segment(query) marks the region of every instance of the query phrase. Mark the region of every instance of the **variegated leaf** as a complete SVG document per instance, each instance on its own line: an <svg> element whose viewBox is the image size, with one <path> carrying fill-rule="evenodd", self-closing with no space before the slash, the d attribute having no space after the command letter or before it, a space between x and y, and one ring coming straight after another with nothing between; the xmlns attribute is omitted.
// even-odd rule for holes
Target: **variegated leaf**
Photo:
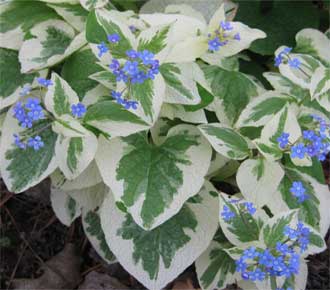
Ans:
<svg viewBox="0 0 330 290"><path fill-rule="evenodd" d="M330 113L330 68L326 68L322 66L317 69L313 75L311 80L310 91L312 98L312 99L316 99L321 106Z"/></svg>
<svg viewBox="0 0 330 290"><path fill-rule="evenodd" d="M1 136L0 155L0 163L1 175L8 189L13 192L19 193L39 183L55 170L57 166L54 155L55 145L58 135L51 130L51 123L47 120L40 120L30 129L25 129L19 126L18 121L13 116L13 109L10 109L7 114L4 122ZM37 151L30 147L24 150L17 147L14 143L14 134L19 134L29 136L37 132L44 142L44 146Z"/></svg>
<svg viewBox="0 0 330 290"><path fill-rule="evenodd" d="M92 10L97 8L101 8L108 4L108 0L80 0L80 4L86 9L88 10Z"/></svg>
<svg viewBox="0 0 330 290"><path fill-rule="evenodd" d="M226 126L224 126L219 123L212 123L214 124L200 125L199 128L200 130L207 139L211 144L214 149L219 153L229 158L234 159L240 160L246 158L249 154L250 150L249 149L249 145L245 137L240 134L234 130Z"/></svg>
<svg viewBox="0 0 330 290"><path fill-rule="evenodd" d="M120 210L116 206L112 196L108 195L101 208L101 224L105 234L107 243L123 267L149 289L162 289L188 267L206 249L217 229L217 220L218 206L215 198L210 193L214 188L207 182L198 195L190 199L186 202L178 213L158 227L148 231L145 230L135 223L131 215Z"/></svg>
<svg viewBox="0 0 330 290"><path fill-rule="evenodd" d="M241 192L245 199L251 201L259 208L261 208L266 205L270 209L273 214L283 211L288 210L287 206L280 197L277 191L277 189L284 175L284 171L278 163L274 161L269 161L262 158L256 159L248 159L241 164L237 172L236 180ZM277 202L269 202L275 198Z"/></svg>
<svg viewBox="0 0 330 290"><path fill-rule="evenodd" d="M269 122L274 116L277 113L288 103L292 102L293 98L285 94L274 91L267 91L267 92L257 97L252 99L250 103L247 106L241 113L235 125L237 127L244 127L251 126L256 127L263 126Z"/></svg>
<svg viewBox="0 0 330 290"><path fill-rule="evenodd" d="M170 130L164 143L158 146L149 143L145 132L120 138L116 138L108 141L103 138L99 139L99 149L95 157L104 181L113 191L116 201L123 203L131 214L135 222L140 226L148 230L152 229L163 223L177 213L188 198L196 194L203 184L211 158L211 148L195 127L190 125L178 125Z"/></svg>
<svg viewBox="0 0 330 290"><path fill-rule="evenodd" d="M33 27L30 32L35 37L24 41L19 53L19 58L22 68L23 73L34 71L49 67L61 61L80 48L86 43L84 32L81 33L76 36L73 28L65 22L60 20L48 20Z"/></svg>

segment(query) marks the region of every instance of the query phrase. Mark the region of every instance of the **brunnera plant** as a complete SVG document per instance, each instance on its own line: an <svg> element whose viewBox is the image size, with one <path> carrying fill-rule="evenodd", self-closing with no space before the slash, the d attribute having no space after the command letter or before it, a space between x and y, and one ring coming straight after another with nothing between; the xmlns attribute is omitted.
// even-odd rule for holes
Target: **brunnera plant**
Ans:
<svg viewBox="0 0 330 290"><path fill-rule="evenodd" d="M67 226L80 215L87 236L95 249L109 263L118 262L149 289L162 289L194 262L202 289L221 289L234 282L244 289L304 289L307 277L306 257L325 250L324 236L330 224L329 190L325 183L320 163L330 151L330 63L329 38L316 29L303 29L296 36L296 47L279 47L275 52L275 62L270 71L263 74L274 89L268 90L255 78L239 71L238 58L246 58L243 51L254 41L267 36L262 31L234 21L236 5L229 2L223 3L207 21L200 12L187 5L170 5L161 13L135 13L131 11L119 12L108 0L12 1L2 4L0 20L1 46L0 50L1 72L0 98L1 134L0 160L1 176L11 192L20 193L50 176L52 183L51 202L57 217ZM235 194L228 194L215 189L218 182L230 184Z"/></svg>

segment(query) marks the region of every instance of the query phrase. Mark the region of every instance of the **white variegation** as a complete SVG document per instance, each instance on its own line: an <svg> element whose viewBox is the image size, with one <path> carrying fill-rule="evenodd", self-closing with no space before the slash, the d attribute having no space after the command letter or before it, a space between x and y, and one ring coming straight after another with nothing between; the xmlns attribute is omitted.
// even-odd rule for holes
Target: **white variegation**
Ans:
<svg viewBox="0 0 330 290"><path fill-rule="evenodd" d="M329 51L330 43L330 39L324 34L318 30L310 28L306 28L299 31L296 35L296 44L297 42L296 48L299 52L308 54L309 53L325 62L325 63L330 64L330 49Z"/></svg>
<svg viewBox="0 0 330 290"><path fill-rule="evenodd" d="M202 185L210 163L211 155L211 148L207 142L200 134L198 130L194 126L188 125L179 125L170 129L166 137L179 136L186 133L192 136L197 136L198 145L191 146L185 153L185 158L190 161L189 164L176 164L178 168L182 171L183 176L182 184L176 189L177 191L172 200L167 204L162 213L155 217L151 225L146 228L141 215L143 204L144 194L142 193L137 201L131 206L127 208L136 223L143 228L150 230L160 225L177 213L181 208L185 201L196 194ZM116 171L122 158L130 152L131 145L127 144L123 138L116 138L109 141L102 137L100 137L96 160L104 181L112 190L116 201L122 201L124 194L124 181L116 179ZM109 154L109 152L115 152L115 154Z"/></svg>
<svg viewBox="0 0 330 290"><path fill-rule="evenodd" d="M93 10L91 9L101 8L108 4L109 1L107 0L80 0L80 4L87 10Z"/></svg>
<svg viewBox="0 0 330 290"><path fill-rule="evenodd" d="M151 279L148 273L144 268L142 263L135 260L134 255L135 246L133 240L123 239L119 234L119 230L124 227L125 213L121 211L116 207L115 202L111 194L107 196L101 208L100 213L102 227L104 231L108 245L117 258L121 265L144 285L148 288L158 290L163 288L189 266L205 250L212 239L217 227L217 222L216 218L219 209L215 198L208 193L214 190L212 185L207 182L199 193L199 197L203 200L197 203L189 202L184 205L191 210L196 220L197 224L195 231L184 229L185 234L189 236L189 241L174 253L173 257L170 261L170 265L165 266L161 258L157 264L153 265L157 270L157 274L155 278ZM166 237L170 242L171 238L175 239L180 237ZM144 246L148 247L148 243Z"/></svg>
<svg viewBox="0 0 330 290"><path fill-rule="evenodd" d="M326 110L330 112L330 68L326 68L322 66L321 65L314 73L311 80L310 89L310 93L312 97L312 99L316 99L321 106Z"/></svg>
<svg viewBox="0 0 330 290"><path fill-rule="evenodd" d="M273 214L288 210L287 206L277 191L277 189L284 175L284 171L280 165L276 162L267 160L262 158L257 159L248 159L241 164L237 172L236 179L238 185L244 198L254 203L258 208L262 208L263 206L267 205ZM268 202L275 198L277 202ZM278 195L276 199L276 194Z"/></svg>
<svg viewBox="0 0 330 290"><path fill-rule="evenodd" d="M168 104L164 103L162 107L162 112L161 110L160 116L163 117L173 120L176 118L180 119L185 122L189 123L202 124L200 123L206 124L207 122L205 111L202 109L195 111L186 111L184 107L180 105Z"/></svg>
<svg viewBox="0 0 330 290"><path fill-rule="evenodd" d="M55 155L60 169L64 174L66 178L70 180L74 179L80 175L87 167L94 158L97 150L97 138L93 133L89 133L89 134L83 137L77 137L73 138L60 136L57 140L55 148ZM82 148L76 151L69 150L71 142L74 142L79 139L80 140ZM74 157L76 165L71 164L70 161Z"/></svg>
<svg viewBox="0 0 330 290"><path fill-rule="evenodd" d="M30 32L35 37L24 41L19 53L19 59L21 63L23 73L35 71L55 65L74 52L86 44L85 33L83 32L75 36L74 29L70 25L63 21L59 20L49 20L38 24L32 28ZM61 51L56 51L52 54L46 57L42 54L49 53L49 48L44 46L47 42L47 37L53 37L48 33L49 29L56 31L64 36L68 39L70 39L70 43L57 42L57 45L61 47Z"/></svg>
<svg viewBox="0 0 330 290"><path fill-rule="evenodd" d="M73 198L72 199L68 193L60 189L51 187L51 190L50 197L52 208L57 217L61 222L62 223L67 226L70 226L73 221L81 214L81 210L79 206L77 206L76 202Z"/></svg>

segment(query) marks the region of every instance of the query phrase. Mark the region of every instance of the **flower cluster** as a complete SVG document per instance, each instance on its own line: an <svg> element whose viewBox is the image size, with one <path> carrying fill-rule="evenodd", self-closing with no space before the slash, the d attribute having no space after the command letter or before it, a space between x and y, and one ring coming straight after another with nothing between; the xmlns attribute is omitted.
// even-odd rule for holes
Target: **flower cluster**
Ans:
<svg viewBox="0 0 330 290"><path fill-rule="evenodd" d="M85 106L81 103L76 103L78 104L72 104L71 107L71 112L74 117L81 118L86 112L87 111Z"/></svg>
<svg viewBox="0 0 330 290"><path fill-rule="evenodd" d="M258 281L262 281L271 276L280 276L290 278L291 276L299 273L300 263L300 255L294 250L298 245L302 252L306 250L308 246L310 233L309 229L299 222L296 229L293 229L288 226L285 227L283 234L289 238L284 242L277 242L275 247L266 249L256 248L252 246L244 250L240 258L236 262L236 271L241 273L242 278L245 280Z"/></svg>
<svg viewBox="0 0 330 290"><path fill-rule="evenodd" d="M254 206L252 202L244 202L240 203L240 200L239 200L233 199L235 200L231 200L230 203L238 205L237 206L238 211L245 212L246 212L251 215L252 215L256 212L256 208ZM226 205L224 205L221 213L221 217L227 222L231 221L236 215L236 213L230 209L230 207Z"/></svg>
<svg viewBox="0 0 330 290"><path fill-rule="evenodd" d="M53 85L53 82L50 80L40 77L38 78L37 79L38 83L42 86L48 88L49 86Z"/></svg>
<svg viewBox="0 0 330 290"><path fill-rule="evenodd" d="M286 47L274 58L275 64L274 64L277 68L280 64L284 63L288 63L288 64L291 68L298 69L299 69L301 65L301 61L297 58L291 58L289 54L292 50L292 48L288 47Z"/></svg>
<svg viewBox="0 0 330 290"><path fill-rule="evenodd" d="M306 193L305 195L306 190L301 181L294 181L292 184L291 189L290 187L290 192L297 198L299 203L301 203L305 201L305 200L309 198L309 197Z"/></svg>
<svg viewBox="0 0 330 290"><path fill-rule="evenodd" d="M231 40L240 41L240 34L238 33L233 33L234 27L233 27L231 22L221 21L219 25L218 29L215 30L213 34L209 34L208 47L211 52L219 51L220 47L225 46Z"/></svg>
<svg viewBox="0 0 330 290"><path fill-rule="evenodd" d="M155 77L159 72L159 61L154 59L154 54L147 50L139 52L132 49L125 52L128 58L122 65L117 59L113 59L109 67L114 75L116 76L116 80L134 84L137 83L141 84L150 79L155 79Z"/></svg>
<svg viewBox="0 0 330 290"><path fill-rule="evenodd" d="M114 91L112 91L111 96L116 100L118 104L122 105L126 108L124 109L129 109L131 108L135 110L138 108L138 102L136 101L123 99L122 97L122 93Z"/></svg>
<svg viewBox="0 0 330 290"><path fill-rule="evenodd" d="M289 144L289 133L284 132L277 138L280 148L285 149L289 145L294 145L291 148L291 157L296 158L303 159L306 155L312 157L317 157L320 161L324 161L327 155L330 151L330 139L329 130L330 126L325 120L318 116L313 116L314 120L316 120L318 124L314 130L304 130L303 135L300 141L296 144Z"/></svg>

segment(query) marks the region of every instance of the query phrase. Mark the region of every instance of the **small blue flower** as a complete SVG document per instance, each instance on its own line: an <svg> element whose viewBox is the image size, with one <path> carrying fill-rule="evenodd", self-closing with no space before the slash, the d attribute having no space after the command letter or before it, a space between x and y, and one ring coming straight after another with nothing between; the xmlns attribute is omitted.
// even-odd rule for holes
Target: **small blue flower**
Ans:
<svg viewBox="0 0 330 290"><path fill-rule="evenodd" d="M26 116L21 120L21 122L20 126L23 128L32 128L33 125L32 120L30 117Z"/></svg>
<svg viewBox="0 0 330 290"><path fill-rule="evenodd" d="M278 66L282 63L283 59L282 55L279 55L275 57L274 60L274 66L276 67L280 67Z"/></svg>
<svg viewBox="0 0 330 290"><path fill-rule="evenodd" d="M284 231L284 235L288 236L291 240L294 240L298 238L299 234L299 232L298 232L294 229L290 228L289 226L285 226Z"/></svg>
<svg viewBox="0 0 330 290"><path fill-rule="evenodd" d="M105 42L101 42L98 46L97 44L97 47L99 51L98 56L100 57L107 52L108 52L109 48L106 46Z"/></svg>
<svg viewBox="0 0 330 290"><path fill-rule="evenodd" d="M120 36L118 34L114 33L115 34L111 34L107 36L108 41L112 43L118 43L120 40Z"/></svg>
<svg viewBox="0 0 330 290"><path fill-rule="evenodd" d="M223 206L223 210L221 214L221 215L226 222L230 221L231 219L235 217L235 213L231 211L229 207L226 205Z"/></svg>
<svg viewBox="0 0 330 290"><path fill-rule="evenodd" d="M112 91L111 94L114 99L117 100L118 100L120 97L121 99L122 93L114 91Z"/></svg>
<svg viewBox="0 0 330 290"><path fill-rule="evenodd" d="M81 118L86 112L87 111L85 105L81 103L79 103L71 105L71 111L72 115L78 118Z"/></svg>
<svg viewBox="0 0 330 290"><path fill-rule="evenodd" d="M256 212L256 208L254 206L252 202L245 202L244 204L248 212L252 215Z"/></svg>
<svg viewBox="0 0 330 290"><path fill-rule="evenodd" d="M45 78L40 77L38 78L37 79L38 83L42 86L47 88L52 85L53 85L53 82L50 80L45 79Z"/></svg>
<svg viewBox="0 0 330 290"><path fill-rule="evenodd" d="M132 84L137 83L141 84L147 79L147 75L142 71L140 71L134 75L133 76L131 80Z"/></svg>
<svg viewBox="0 0 330 290"><path fill-rule="evenodd" d="M133 34L134 33L138 30L137 29L134 25L130 25L129 28Z"/></svg>
<svg viewBox="0 0 330 290"><path fill-rule="evenodd" d="M311 140L309 141L313 140L314 136L315 138L315 132L312 130L304 130L303 133L303 138L307 140Z"/></svg>
<svg viewBox="0 0 330 290"><path fill-rule="evenodd" d="M259 255L259 264L261 265L265 265L267 267L271 267L274 259L274 257L267 248L265 251L264 249L264 252Z"/></svg>
<svg viewBox="0 0 330 290"><path fill-rule="evenodd" d="M241 258L235 262L236 264L236 271L239 272L244 272L246 269L247 268L247 264L245 262L243 258Z"/></svg>
<svg viewBox="0 0 330 290"><path fill-rule="evenodd" d="M115 71L113 71L113 72L116 77L116 81L118 82L122 81L126 83L128 81L128 77L122 69L119 70Z"/></svg>
<svg viewBox="0 0 330 290"><path fill-rule="evenodd" d="M137 61L127 61L124 66L123 70L128 74L131 76L133 76L137 74L139 72L138 63Z"/></svg>
<svg viewBox="0 0 330 290"><path fill-rule="evenodd" d="M290 134L288 133L283 132L277 139L277 141L279 144L280 148L284 149L287 146L289 142L289 138Z"/></svg>
<svg viewBox="0 0 330 290"><path fill-rule="evenodd" d="M286 55L291 52L292 48L288 47L286 47L275 57L274 61L275 59L275 64L274 64L277 68L283 61L283 55Z"/></svg>
<svg viewBox="0 0 330 290"><path fill-rule="evenodd" d="M40 104L40 100L35 98L29 98L25 106L29 111L27 114L29 118L33 121L36 121L44 118L44 114L42 106Z"/></svg>
<svg viewBox="0 0 330 290"><path fill-rule="evenodd" d="M23 88L22 87L22 91L18 94L22 97L23 97L29 94L30 94L32 88L31 87L29 84L25 84Z"/></svg>
<svg viewBox="0 0 330 290"><path fill-rule="evenodd" d="M242 272L242 274L241 275L244 280L249 280L249 273L247 272Z"/></svg>
<svg viewBox="0 0 330 290"><path fill-rule="evenodd" d="M273 270L278 271L283 271L283 270L286 266L284 262L284 260L282 256L278 256L280 257L276 257L273 261L273 265L272 263Z"/></svg>
<svg viewBox="0 0 330 290"><path fill-rule="evenodd" d="M256 250L256 248L252 246L253 247L247 248L249 249L244 250L242 257L244 259L254 259L254 258L259 256L259 254Z"/></svg>
<svg viewBox="0 0 330 290"><path fill-rule="evenodd" d="M221 28L226 31L229 31L233 29L233 28L230 22L222 21L220 23Z"/></svg>
<svg viewBox="0 0 330 290"><path fill-rule="evenodd" d="M296 181L292 183L292 188L291 186L290 191L297 199L298 197L298 202L301 203L307 199L309 198L309 196L305 194L306 189L304 187L301 181Z"/></svg>
<svg viewBox="0 0 330 290"><path fill-rule="evenodd" d="M301 63L301 61L297 58L292 58L294 59L290 59L289 58L288 63L291 68L298 69L300 67Z"/></svg>
<svg viewBox="0 0 330 290"><path fill-rule="evenodd" d="M130 101L131 108L135 110L138 108L138 102L136 101Z"/></svg>
<svg viewBox="0 0 330 290"><path fill-rule="evenodd" d="M116 59L112 59L111 64L110 62L109 68L114 71L116 71L120 69L120 64L118 60Z"/></svg>
<svg viewBox="0 0 330 290"><path fill-rule="evenodd" d="M259 268L258 268L254 271L254 275L256 279L256 280L263 281L265 279L266 275L266 273Z"/></svg>
<svg viewBox="0 0 330 290"><path fill-rule="evenodd" d="M282 242L277 242L276 245L276 250L282 254L285 255L290 254L292 251L287 244L281 243Z"/></svg>
<svg viewBox="0 0 330 290"><path fill-rule="evenodd" d="M241 39L240 34L238 33L236 33L233 38L236 40L240 41Z"/></svg>
<svg viewBox="0 0 330 290"><path fill-rule="evenodd" d="M20 135L14 134L13 133L14 138L14 142L17 147L21 149L26 149L26 144L22 142L19 136Z"/></svg>
<svg viewBox="0 0 330 290"><path fill-rule="evenodd" d="M143 50L143 51L139 53L139 56L144 65L148 65L153 63L154 54L147 50Z"/></svg>
<svg viewBox="0 0 330 290"><path fill-rule="evenodd" d="M21 102L17 102L13 108L13 116L20 122L22 122L26 117L25 110Z"/></svg>
<svg viewBox="0 0 330 290"><path fill-rule="evenodd" d="M127 51L126 50L126 54L129 58L134 59L138 58L139 57L139 53L136 51L132 49Z"/></svg>
<svg viewBox="0 0 330 290"><path fill-rule="evenodd" d="M303 143L300 143L296 145L291 148L291 156L292 158L296 158L303 159L307 150Z"/></svg>
<svg viewBox="0 0 330 290"><path fill-rule="evenodd" d="M27 142L28 147L32 147L35 151L37 151L41 148L44 147L44 143L41 138L40 136L36 136L34 137L30 137Z"/></svg>
<svg viewBox="0 0 330 290"><path fill-rule="evenodd" d="M221 43L218 37L215 37L215 38L208 41L208 49L211 51L218 51L221 45Z"/></svg>

